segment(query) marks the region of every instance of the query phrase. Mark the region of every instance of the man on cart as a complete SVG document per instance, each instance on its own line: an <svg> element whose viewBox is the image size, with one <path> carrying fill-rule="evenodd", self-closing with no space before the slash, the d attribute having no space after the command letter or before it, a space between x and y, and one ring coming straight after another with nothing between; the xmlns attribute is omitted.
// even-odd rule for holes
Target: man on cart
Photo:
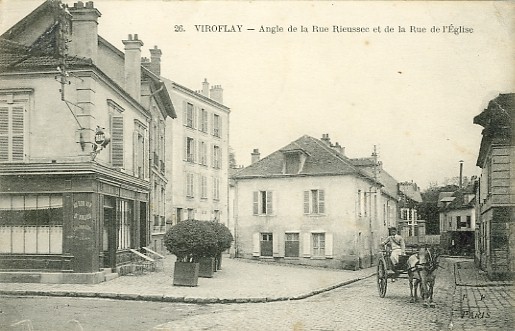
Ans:
<svg viewBox="0 0 515 331"><path fill-rule="evenodd" d="M389 235L382 243L387 249L390 253L390 259L392 263L392 270L396 272L396 269L402 269L403 266L399 266L399 256L405 254L405 243L403 238L397 232L397 230L394 226L389 229Z"/></svg>

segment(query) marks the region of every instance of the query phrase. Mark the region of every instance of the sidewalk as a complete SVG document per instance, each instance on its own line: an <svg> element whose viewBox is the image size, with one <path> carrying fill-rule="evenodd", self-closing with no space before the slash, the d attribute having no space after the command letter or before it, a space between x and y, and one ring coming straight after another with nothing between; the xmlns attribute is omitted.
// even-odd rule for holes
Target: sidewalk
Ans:
<svg viewBox="0 0 515 331"><path fill-rule="evenodd" d="M109 281L97 284L51 284L29 283L0 283L0 294L7 295L64 296L71 297L94 297L127 300L203 303L239 303L296 300L306 298L371 276L377 271L375 267L354 271L326 269L234 259L224 255L222 269L215 273L213 278L199 278L198 287L178 287L172 285L173 265L175 257L167 254L163 270L138 276L122 276Z"/></svg>
<svg viewBox="0 0 515 331"><path fill-rule="evenodd" d="M455 259L451 258L449 259L453 266L453 271L456 285L452 301L452 321L450 329L459 330L513 330L513 326L515 322L515 289L512 281L493 281L489 280L484 272L476 268L473 260L467 259Z"/></svg>

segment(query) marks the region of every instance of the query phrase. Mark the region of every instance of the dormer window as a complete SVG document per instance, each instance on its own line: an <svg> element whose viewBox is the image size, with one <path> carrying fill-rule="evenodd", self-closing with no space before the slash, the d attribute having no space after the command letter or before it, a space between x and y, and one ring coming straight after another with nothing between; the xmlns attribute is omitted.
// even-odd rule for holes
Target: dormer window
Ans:
<svg viewBox="0 0 515 331"><path fill-rule="evenodd" d="M283 174L297 174L301 172L303 168L304 163L306 159L306 153L299 149L300 150L283 151L284 159Z"/></svg>

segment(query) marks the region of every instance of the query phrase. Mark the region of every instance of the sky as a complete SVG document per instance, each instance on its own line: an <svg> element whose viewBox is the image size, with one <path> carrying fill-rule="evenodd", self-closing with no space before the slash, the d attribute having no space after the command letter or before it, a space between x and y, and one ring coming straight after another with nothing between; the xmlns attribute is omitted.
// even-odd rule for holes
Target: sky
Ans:
<svg viewBox="0 0 515 331"><path fill-rule="evenodd" d="M318 138L327 133L333 141L345 147L345 154L352 158L370 156L375 144L384 169L398 181L414 181L423 189L434 183L443 184L445 180L459 175L459 161L464 160L464 176L478 175L481 170L475 166L483 129L472 121L499 93L514 93L514 4L506 1L494 2L473 1L445 2L404 1L400 2L308 1L181 1L102 0L93 2L102 15L99 19L99 34L123 51L121 40L136 32L144 43L142 56L150 57L148 49L156 45L162 50L162 75L193 90L199 90L205 77L211 85L223 85L224 104L230 107L230 143L238 164L249 166L252 149L259 148L262 158L306 134ZM38 6L43 1L19 0L0 0L0 34ZM202 26L224 25L243 32L201 32ZM342 32L343 28L369 28L369 32ZM283 28L282 32L266 32L267 28ZM288 32L290 26L298 31ZM62 1L72 6L73 2Z"/></svg>

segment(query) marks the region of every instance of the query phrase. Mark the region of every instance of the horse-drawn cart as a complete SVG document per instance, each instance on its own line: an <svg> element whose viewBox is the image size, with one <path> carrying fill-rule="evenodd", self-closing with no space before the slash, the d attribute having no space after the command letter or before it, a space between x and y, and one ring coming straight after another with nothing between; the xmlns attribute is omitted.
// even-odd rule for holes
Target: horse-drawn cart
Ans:
<svg viewBox="0 0 515 331"><path fill-rule="evenodd" d="M406 254L399 256L399 262L397 266L393 266L390 257L390 253L391 253L388 249L384 248L380 251L378 255L377 274L377 283L379 295L382 299L385 297L387 290L388 279L394 279L398 278L402 274L407 273L408 269L407 261L410 255L415 253L417 249L410 247L406 247Z"/></svg>

